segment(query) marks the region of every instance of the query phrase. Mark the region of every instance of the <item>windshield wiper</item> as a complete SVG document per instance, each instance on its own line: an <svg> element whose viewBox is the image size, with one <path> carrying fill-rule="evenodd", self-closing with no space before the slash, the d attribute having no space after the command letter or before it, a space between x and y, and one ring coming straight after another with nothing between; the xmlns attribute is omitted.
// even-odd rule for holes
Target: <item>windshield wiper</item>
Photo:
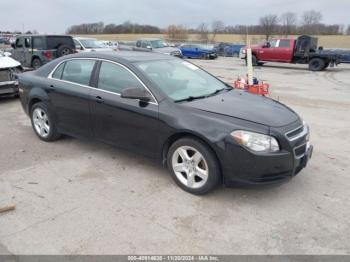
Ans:
<svg viewBox="0 0 350 262"><path fill-rule="evenodd" d="M223 89L218 89L212 93L208 94L206 97L214 96L214 95L218 94L223 91L225 90L228 91L232 90L232 88L221 88Z"/></svg>
<svg viewBox="0 0 350 262"><path fill-rule="evenodd" d="M202 99L208 97L206 96L190 96L188 97L183 99L175 100L176 104L177 102L192 101L198 99Z"/></svg>
<svg viewBox="0 0 350 262"><path fill-rule="evenodd" d="M186 101L189 102L194 100L207 98L215 95L225 90L227 91L231 91L233 89L231 88L221 88L223 89L218 89L215 91L207 95L197 96L190 96L186 98L177 100L174 101L177 102L182 102Z"/></svg>

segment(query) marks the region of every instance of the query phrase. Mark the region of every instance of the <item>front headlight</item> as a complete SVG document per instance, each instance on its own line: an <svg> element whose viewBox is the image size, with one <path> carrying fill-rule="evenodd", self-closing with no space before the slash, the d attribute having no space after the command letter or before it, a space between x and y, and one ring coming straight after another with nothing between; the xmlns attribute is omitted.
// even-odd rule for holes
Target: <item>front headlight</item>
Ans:
<svg viewBox="0 0 350 262"><path fill-rule="evenodd" d="M232 137L234 138L237 143L248 148L252 150L252 151L265 153L276 152L280 150L279 145L277 141L274 137L257 133L246 131L240 130L238 130L231 133Z"/></svg>

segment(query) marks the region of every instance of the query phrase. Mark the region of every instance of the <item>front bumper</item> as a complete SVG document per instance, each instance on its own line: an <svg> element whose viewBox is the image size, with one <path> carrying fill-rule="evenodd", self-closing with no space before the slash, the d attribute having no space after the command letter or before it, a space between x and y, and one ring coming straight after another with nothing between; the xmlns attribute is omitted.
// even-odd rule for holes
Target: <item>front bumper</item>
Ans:
<svg viewBox="0 0 350 262"><path fill-rule="evenodd" d="M19 91L18 86L18 81L8 81L4 82L0 82L0 96L14 95L18 94Z"/></svg>
<svg viewBox="0 0 350 262"><path fill-rule="evenodd" d="M240 185L250 185L269 184L282 183L290 179L300 173L301 170L306 167L313 154L313 147L308 140L308 132L297 140L290 141L287 139L289 145L283 145L281 151L276 153L263 154L250 151L243 147L232 142L226 143L224 151L220 154L219 158L221 163L224 180L225 185L229 186Z"/></svg>

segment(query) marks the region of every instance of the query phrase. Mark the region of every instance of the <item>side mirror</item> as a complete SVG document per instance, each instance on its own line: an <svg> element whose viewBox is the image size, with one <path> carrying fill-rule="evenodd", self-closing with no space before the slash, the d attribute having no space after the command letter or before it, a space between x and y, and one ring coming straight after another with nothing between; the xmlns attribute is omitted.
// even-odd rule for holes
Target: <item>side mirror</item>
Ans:
<svg viewBox="0 0 350 262"><path fill-rule="evenodd" d="M271 46L272 45L268 42L264 44L263 47L264 48L270 48Z"/></svg>
<svg viewBox="0 0 350 262"><path fill-rule="evenodd" d="M135 89L134 87L125 89L121 92L121 96L122 98L133 99L138 99L141 101L145 102L149 102L151 99L151 98L147 90L146 89L136 88Z"/></svg>
<svg viewBox="0 0 350 262"><path fill-rule="evenodd" d="M16 49L16 47L15 43L12 43L11 46L13 49Z"/></svg>
<svg viewBox="0 0 350 262"><path fill-rule="evenodd" d="M4 56L9 57L12 55L10 52L4 52Z"/></svg>

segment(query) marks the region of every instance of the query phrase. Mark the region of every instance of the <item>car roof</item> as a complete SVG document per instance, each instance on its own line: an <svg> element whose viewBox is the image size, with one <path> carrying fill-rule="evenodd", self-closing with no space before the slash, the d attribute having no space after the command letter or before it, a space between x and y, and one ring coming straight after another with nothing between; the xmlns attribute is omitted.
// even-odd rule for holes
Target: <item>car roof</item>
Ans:
<svg viewBox="0 0 350 262"><path fill-rule="evenodd" d="M129 62L129 63L149 61L166 60L175 59L175 58L171 56L153 52L131 51L108 51L104 52L83 52L63 57L66 58L85 58L102 59L109 60L117 62Z"/></svg>

